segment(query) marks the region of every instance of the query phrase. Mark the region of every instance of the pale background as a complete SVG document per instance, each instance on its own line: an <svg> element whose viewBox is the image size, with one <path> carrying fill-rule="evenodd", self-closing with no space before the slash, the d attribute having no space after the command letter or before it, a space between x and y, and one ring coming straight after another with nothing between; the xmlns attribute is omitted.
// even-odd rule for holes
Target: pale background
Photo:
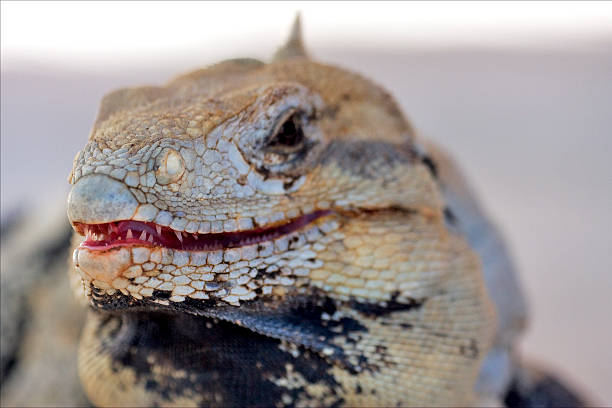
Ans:
<svg viewBox="0 0 612 408"><path fill-rule="evenodd" d="M504 231L518 266L531 308L531 324L520 347L525 355L552 366L601 404L612 405L611 230L612 212L612 4L603 2L489 3L256 3L17 3L1 3L2 80L1 87L1 198L3 218L17 207L62 200L68 189L66 180L75 153L84 145L102 94L121 86L165 83L171 76L230 57L247 56L267 59L286 36L296 10L302 11L306 44L314 57L364 74L390 90L420 132L447 147L460 162L487 209Z"/></svg>

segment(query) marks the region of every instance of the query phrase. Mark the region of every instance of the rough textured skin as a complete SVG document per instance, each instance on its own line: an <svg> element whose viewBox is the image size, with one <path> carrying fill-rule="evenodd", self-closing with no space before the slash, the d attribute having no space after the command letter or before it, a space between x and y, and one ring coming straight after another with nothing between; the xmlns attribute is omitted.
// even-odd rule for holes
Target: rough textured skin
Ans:
<svg viewBox="0 0 612 408"><path fill-rule="evenodd" d="M524 311L519 294L508 310L503 299L490 300L486 286L497 280L513 283L507 290L519 293L499 237L485 220L481 236L494 245L479 245L469 229L484 217L474 203L460 200L462 190L437 170L435 151L430 158L390 96L373 83L345 70L313 62L305 56L297 31L269 65L253 60L230 60L180 77L163 86L125 89L106 95L87 144L77 156L69 179L72 185L67 214L78 233L84 226L131 220L169 228L181 239L205 239L280 227L301 220L298 227L253 243L247 239L229 247L173 248L146 243L146 232L141 243L97 249L81 243L83 235L75 235L72 278L82 280L76 295L91 303L78 351L79 374L87 396L95 405L226 406L396 406L502 404L512 377L512 341L523 325ZM489 263L483 277L481 260L488 254L502 261ZM501 320L496 333L496 306ZM456 212L448 205L458 199Z"/></svg>

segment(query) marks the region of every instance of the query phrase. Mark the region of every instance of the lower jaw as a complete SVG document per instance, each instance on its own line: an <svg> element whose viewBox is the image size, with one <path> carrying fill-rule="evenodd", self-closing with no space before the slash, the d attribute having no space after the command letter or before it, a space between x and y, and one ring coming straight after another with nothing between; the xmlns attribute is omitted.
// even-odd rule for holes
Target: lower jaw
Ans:
<svg viewBox="0 0 612 408"><path fill-rule="evenodd" d="M253 245L209 251L179 250L168 248L137 245L124 245L103 249L91 249L82 245L74 250L74 263L82 278L85 288L85 295L93 296L96 292L100 294L117 295L121 292L126 301L143 300L149 304L169 304L197 299L204 304L208 301L237 306L244 302L263 295L277 294L276 288L264 288L264 274L270 272L270 265L277 263L271 259L287 252L295 253L305 244L319 242L320 238L339 227L342 223L341 219L333 215L320 216L298 230L272 240ZM249 268L244 277L248 281L240 282L234 271L245 267ZM229 293L239 285L248 286L248 292ZM309 259L304 261L304 267L315 267L320 261ZM185 289L190 293L178 293L174 288L181 285L193 286ZM172 283L178 275L185 275L184 282Z"/></svg>

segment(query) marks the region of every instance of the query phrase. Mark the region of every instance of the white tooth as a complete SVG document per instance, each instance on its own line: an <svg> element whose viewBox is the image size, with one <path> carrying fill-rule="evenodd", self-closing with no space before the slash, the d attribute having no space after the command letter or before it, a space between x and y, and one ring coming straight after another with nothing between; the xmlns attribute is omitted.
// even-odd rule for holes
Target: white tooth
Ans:
<svg viewBox="0 0 612 408"><path fill-rule="evenodd" d="M153 240L153 236L152 234L150 235L149 236L147 240L147 241L151 243L155 242Z"/></svg>
<svg viewBox="0 0 612 408"><path fill-rule="evenodd" d="M109 235L112 234L112 228L110 224L108 224L108 233Z"/></svg>
<svg viewBox="0 0 612 408"><path fill-rule="evenodd" d="M145 231L142 231L142 232L139 238L140 240L145 241L147 237L147 235Z"/></svg>
<svg viewBox="0 0 612 408"><path fill-rule="evenodd" d="M85 227L85 234L86 238L89 238L90 234L89 228L87 227Z"/></svg>
<svg viewBox="0 0 612 408"><path fill-rule="evenodd" d="M196 240L198 240L198 235L196 234L192 234L193 238Z"/></svg>
<svg viewBox="0 0 612 408"><path fill-rule="evenodd" d="M182 244L183 240L182 233L178 231L174 231L174 232L176 236Z"/></svg>
<svg viewBox="0 0 612 408"><path fill-rule="evenodd" d="M117 239L117 240L121 240L122 239L120 235Z"/></svg>
<svg viewBox="0 0 612 408"><path fill-rule="evenodd" d="M160 236L161 234L161 226L157 225L156 226L156 230L158 235Z"/></svg>
<svg viewBox="0 0 612 408"><path fill-rule="evenodd" d="M133 237L133 235L131 229L128 229L126 236L126 239L132 239Z"/></svg>

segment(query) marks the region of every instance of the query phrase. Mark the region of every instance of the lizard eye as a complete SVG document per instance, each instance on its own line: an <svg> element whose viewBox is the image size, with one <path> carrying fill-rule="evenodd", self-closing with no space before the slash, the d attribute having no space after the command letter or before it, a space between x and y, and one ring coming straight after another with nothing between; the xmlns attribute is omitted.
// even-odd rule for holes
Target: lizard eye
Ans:
<svg viewBox="0 0 612 408"><path fill-rule="evenodd" d="M320 113L324 107L323 102L319 96L310 92L305 88L299 85L280 85L267 89L260 90L262 95L249 111L245 111L244 119L241 123L241 137L237 137L237 146L246 159L262 177L283 178L303 175L309 164L316 160L326 144L320 127L321 121Z"/></svg>
<svg viewBox="0 0 612 408"><path fill-rule="evenodd" d="M269 140L267 145L269 150L276 151L280 153L285 152L289 153L297 149L300 149L304 144L305 138L300 116L296 113L293 113L281 121L279 126L275 130L275 132L270 140Z"/></svg>
<svg viewBox="0 0 612 408"><path fill-rule="evenodd" d="M271 170L281 170L278 166L286 167L295 165L301 159L305 157L315 141L308 137L308 134L312 133L312 126L308 120L307 114L303 112L293 110L281 116L276 125L270 133L264 144L262 151L263 155L262 159L264 166Z"/></svg>

